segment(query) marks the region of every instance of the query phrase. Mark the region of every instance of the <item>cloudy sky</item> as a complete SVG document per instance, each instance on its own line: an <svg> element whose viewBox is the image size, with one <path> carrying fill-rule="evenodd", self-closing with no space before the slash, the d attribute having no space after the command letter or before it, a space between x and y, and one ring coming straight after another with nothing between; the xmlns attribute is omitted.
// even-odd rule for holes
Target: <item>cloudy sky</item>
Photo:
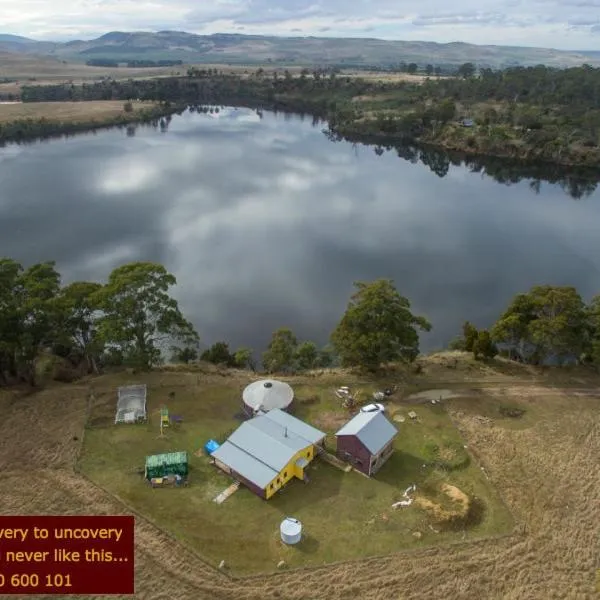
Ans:
<svg viewBox="0 0 600 600"><path fill-rule="evenodd" d="M220 32L236 32L252 34L376 37L386 39L423 40L444 42L461 41L482 44L519 45L577 49L600 50L600 0L456 0L450 3L445 0L289 0L212 0L208 2L183 0L0 0L0 32L54 40L92 38L112 30L154 30L173 29L205 34Z"/></svg>

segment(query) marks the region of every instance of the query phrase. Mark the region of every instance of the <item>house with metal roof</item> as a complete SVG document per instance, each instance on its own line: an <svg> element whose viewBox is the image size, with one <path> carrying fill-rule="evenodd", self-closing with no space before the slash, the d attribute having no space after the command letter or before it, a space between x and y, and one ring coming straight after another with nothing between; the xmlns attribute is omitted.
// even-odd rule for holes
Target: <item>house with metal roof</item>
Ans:
<svg viewBox="0 0 600 600"><path fill-rule="evenodd" d="M336 453L339 458L353 465L355 469L369 476L374 475L393 453L393 444L398 431L381 410L371 412L360 412L341 428L336 434Z"/></svg>
<svg viewBox="0 0 600 600"><path fill-rule="evenodd" d="M324 442L326 434L278 408L268 411L245 422L220 446L211 454L212 462L219 468L244 484L252 491L264 499L269 499L287 483L294 478L306 481L305 469L313 459Z"/></svg>

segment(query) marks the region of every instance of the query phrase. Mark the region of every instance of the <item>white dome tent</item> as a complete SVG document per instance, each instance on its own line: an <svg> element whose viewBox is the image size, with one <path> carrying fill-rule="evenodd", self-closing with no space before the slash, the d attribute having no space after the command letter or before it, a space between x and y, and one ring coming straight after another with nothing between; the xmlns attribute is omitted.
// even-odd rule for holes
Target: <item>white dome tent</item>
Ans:
<svg viewBox="0 0 600 600"><path fill-rule="evenodd" d="M269 412L271 410L276 409L287 410L292 403L294 396L293 390L289 384L275 380L261 380L252 383L245 388L243 392L243 400L245 411L252 415Z"/></svg>
<svg viewBox="0 0 600 600"><path fill-rule="evenodd" d="M296 519L288 517L282 521L280 528L281 540L288 545L294 545L300 542L302 537L302 523Z"/></svg>

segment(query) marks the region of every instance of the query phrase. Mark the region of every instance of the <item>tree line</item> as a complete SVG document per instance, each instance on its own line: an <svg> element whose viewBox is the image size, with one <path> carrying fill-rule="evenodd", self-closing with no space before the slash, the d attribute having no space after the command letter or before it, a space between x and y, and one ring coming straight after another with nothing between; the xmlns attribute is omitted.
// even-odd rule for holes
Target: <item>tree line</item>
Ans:
<svg viewBox="0 0 600 600"><path fill-rule="evenodd" d="M105 367L126 365L148 370L168 360L186 363L199 359L230 367L257 369L253 351L246 346L231 352L226 342L218 342L199 354L199 334L181 312L177 302L168 291L177 281L161 264L135 261L112 270L106 283L79 281L63 285L53 262L38 263L26 268L13 259L0 259L0 384L23 381L36 386L38 364L42 356L57 356L68 362L73 370L65 380L75 378L75 374L98 373ZM320 349L311 341L300 341L287 326L276 330L262 356L263 370L269 373L294 372L339 365L375 371L383 365L399 361L410 363L419 356L419 332L431 330L431 323L424 317L413 314L409 300L400 294L391 279L380 279L370 282L357 282L346 309L330 336L330 344ZM559 365L570 362L600 364L600 294L586 304L574 287L538 286L516 296L490 329L477 329L470 321L464 324L462 336L451 342L451 348L473 352L476 359L488 360L500 353L513 360L537 364L550 360Z"/></svg>
<svg viewBox="0 0 600 600"><path fill-rule="evenodd" d="M427 78L422 82L408 81L379 81L345 76L334 71L304 70L297 77L288 71L267 75L261 67L246 77L213 69L191 67L185 77L120 81L110 80L84 85L24 86L20 95L24 102L39 101L117 100L143 99L192 104L224 104L287 110L312 114L327 119L331 133L344 136L379 136L416 143L429 143L470 153L543 160L556 163L597 165L600 161L600 69L587 66L559 69L542 66L532 67L513 67L497 71L486 68L476 71L474 65L466 63L459 70L459 77Z"/></svg>
<svg viewBox="0 0 600 600"><path fill-rule="evenodd" d="M594 364L600 367L600 295L595 295L587 305L573 286L533 286L528 292L517 294L490 329L478 329L468 321L464 323L462 335L451 343L450 348L473 352L476 358L492 358L500 353L510 359L531 364Z"/></svg>
<svg viewBox="0 0 600 600"><path fill-rule="evenodd" d="M0 381L6 383L13 381L25 381L32 385L36 384L36 365L40 356L46 354L65 358L75 367L84 368L86 372L98 372L104 366L112 364L127 364L142 368L149 368L159 363L165 344L177 347L186 347L197 342L198 336L193 326L183 317L176 302L167 292L177 281L159 264L143 262L127 264L117 268L111 273L106 283L80 281L63 286L54 262L44 262L25 268L16 261L6 258L0 260Z"/></svg>
<svg viewBox="0 0 600 600"><path fill-rule="evenodd" d="M177 302L168 292L177 280L162 265L148 262L129 263L114 269L105 284L80 280L63 286L54 262L39 263L26 268L13 259L0 259L0 384L23 381L36 386L38 364L42 356L62 357L73 369L60 377L67 380L84 373L98 373L107 366L127 365L141 369L150 369L168 360L187 363L198 358L231 367L256 369L253 350L244 346L231 353L227 342L218 342L199 355L199 336L193 325L183 316ZM419 353L418 329L430 329L426 319L412 315L408 301L399 294L390 280L379 280L371 283L357 283L346 312L331 336L333 345L320 349L311 341L299 342L289 328L281 328L276 331L262 357L264 370L271 373L293 370L303 370L340 364L376 368L382 363L400 359L413 360Z"/></svg>

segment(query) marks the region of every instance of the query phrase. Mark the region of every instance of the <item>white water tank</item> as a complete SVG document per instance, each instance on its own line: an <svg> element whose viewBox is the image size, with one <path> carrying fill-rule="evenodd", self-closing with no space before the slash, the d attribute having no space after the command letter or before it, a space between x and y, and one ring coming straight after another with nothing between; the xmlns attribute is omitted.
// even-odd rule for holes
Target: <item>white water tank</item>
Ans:
<svg viewBox="0 0 600 600"><path fill-rule="evenodd" d="M282 521L280 528L281 538L284 543L290 545L296 544L301 541L302 531L302 524L296 519L289 517Z"/></svg>

